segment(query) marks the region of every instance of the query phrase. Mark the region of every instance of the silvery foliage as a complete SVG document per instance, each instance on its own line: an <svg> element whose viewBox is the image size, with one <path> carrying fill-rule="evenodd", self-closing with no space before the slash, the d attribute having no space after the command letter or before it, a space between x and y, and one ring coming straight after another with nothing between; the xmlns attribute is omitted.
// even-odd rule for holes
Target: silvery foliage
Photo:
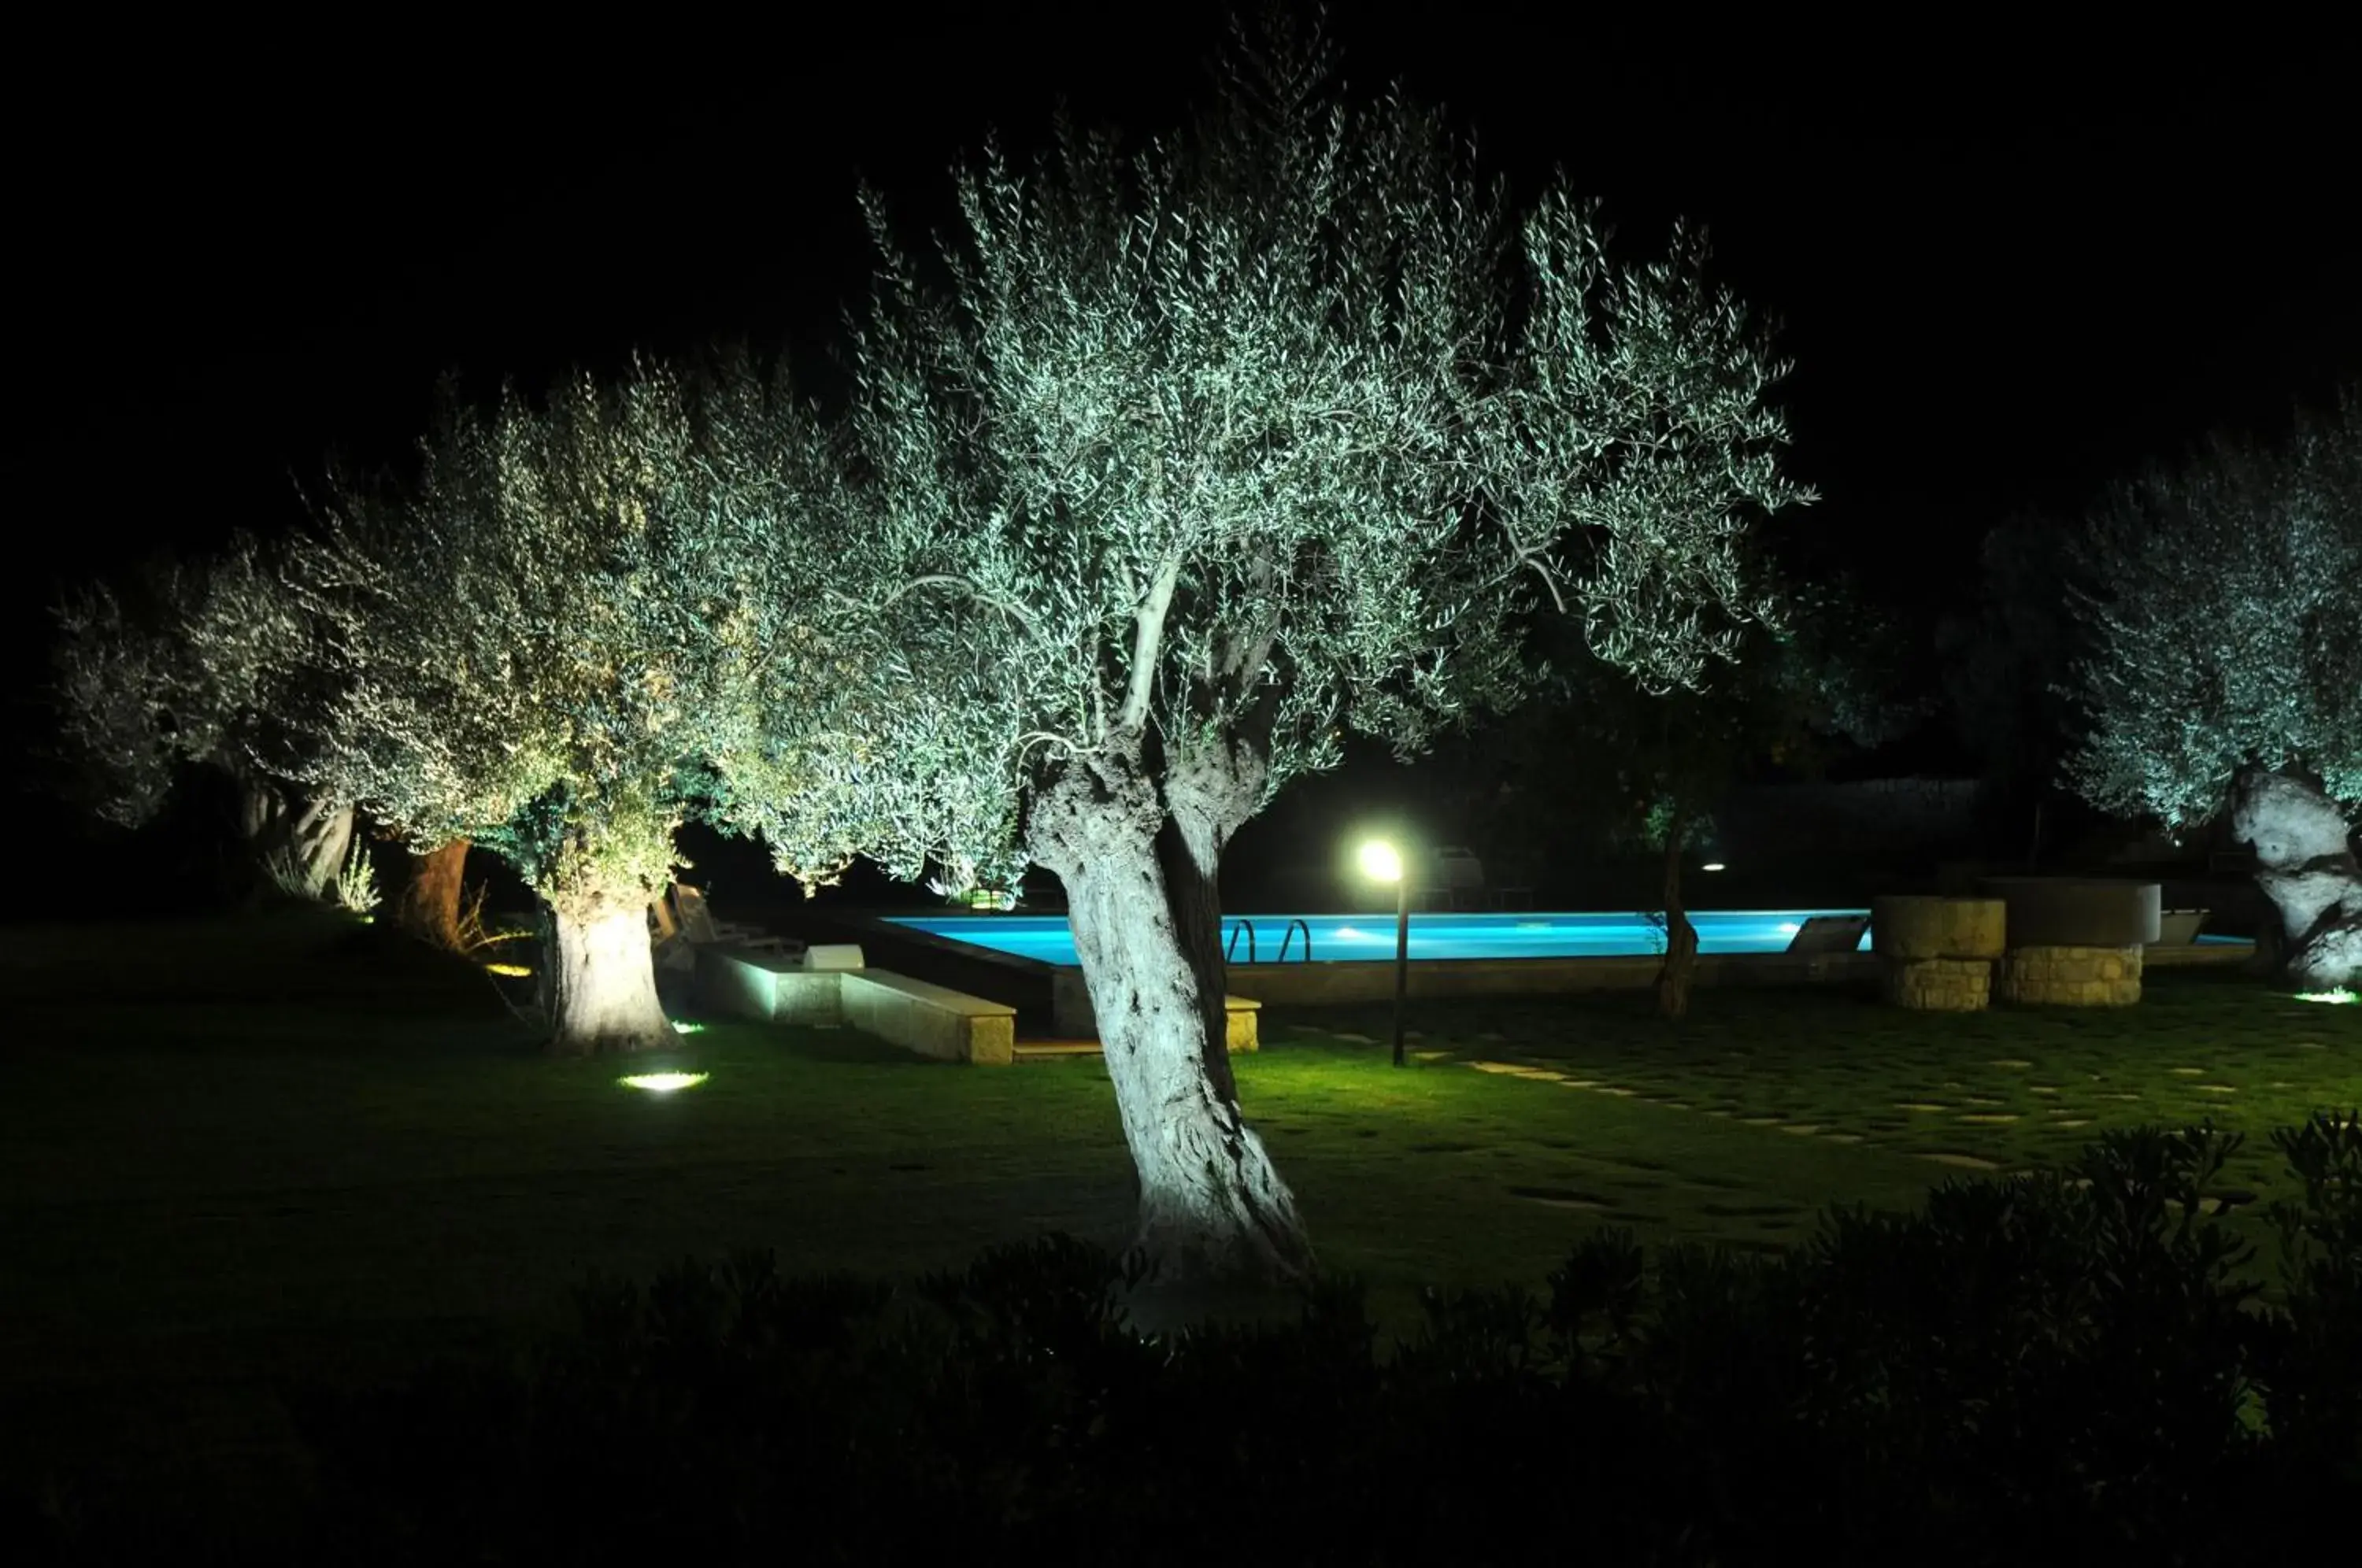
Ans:
<svg viewBox="0 0 2362 1568"><path fill-rule="evenodd" d="M1630 268L1609 259L1596 213L1556 192L1519 224L1440 118L1391 95L1361 109L1339 101L1319 41L1257 58L1242 39L1215 113L1132 155L1062 120L1051 152L1022 171L995 144L955 177L962 221L940 255L948 287L929 289L873 195L864 203L882 259L873 307L856 326L852 431L863 527L841 563L844 603L872 647L877 727L867 750L841 756L834 780L880 862L910 878L933 859L957 883L1013 875L1024 790L1048 768L1154 732L1168 755L1244 743L1267 765L1263 789L1335 764L1347 729L1418 752L1440 728L1517 700L1529 682L1516 617L1540 594L1580 618L1591 646L1658 690L1694 682L1764 608L1743 580L1738 549L1749 514L1807 498L1776 470L1786 431L1762 395L1782 372L1738 304L1700 279L1701 245L1683 232L1667 259Z"/></svg>
<svg viewBox="0 0 2362 1568"><path fill-rule="evenodd" d="M304 771L315 741L315 719L331 695L319 657L324 628L285 584L275 555L242 534L210 563L160 565L147 573L131 600L102 583L59 609L61 635L55 654L56 694L66 748L95 790L101 816L134 827L154 816L183 763L204 763L285 778Z"/></svg>
<svg viewBox="0 0 2362 1568"><path fill-rule="evenodd" d="M2088 525L2078 552L2092 586L2075 597L2095 651L2080 665L2069 691L2090 713L2090 733L2069 764L2069 778L2096 806L2181 826L2212 816L2241 766L2314 770L2334 799L2362 805L2362 396L2348 394L2334 415L2302 417L2290 440L2274 449L2220 439L2187 465L2120 488Z"/></svg>
<svg viewBox="0 0 2362 1568"><path fill-rule="evenodd" d="M814 552L836 469L819 429L789 395L740 359L693 381L663 365L641 361L612 384L575 375L538 404L509 388L483 413L447 397L414 485L400 491L340 481L302 577L322 614L337 623L349 699L338 708L321 774L424 848L463 836L500 852L550 901L651 897L672 878L672 830L689 815L726 812L723 762L745 755L780 769L798 731L790 719L810 665L796 569Z"/></svg>

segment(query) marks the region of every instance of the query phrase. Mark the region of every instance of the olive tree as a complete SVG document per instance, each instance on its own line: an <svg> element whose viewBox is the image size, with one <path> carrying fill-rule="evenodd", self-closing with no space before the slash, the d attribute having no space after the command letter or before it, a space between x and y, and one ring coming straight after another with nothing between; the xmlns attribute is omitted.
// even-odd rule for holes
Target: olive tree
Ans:
<svg viewBox="0 0 2362 1568"><path fill-rule="evenodd" d="M236 828L245 847L249 878L304 897L324 898L347 854L354 825L350 799L301 783L316 751L320 728L337 697L320 654L323 627L281 578L279 554L241 535L211 560L155 564L124 591L97 584L60 606L53 689L64 749L97 814L122 826L137 827L153 817L188 767L217 769L236 789Z"/></svg>
<svg viewBox="0 0 2362 1568"><path fill-rule="evenodd" d="M1738 550L1751 513L1798 499L1775 465L1785 431L1763 396L1780 370L1738 304L1704 281L1694 237L1639 266L1611 260L1595 212L1558 191L1518 221L1440 119L1393 95L1359 108L1341 99L1319 45L1230 53L1213 112L1134 154L1062 122L1052 152L1022 169L995 147L955 173L960 218L932 287L870 197L881 279L855 336L851 425L860 522L837 565L844 625L867 629L875 723L845 727L862 741L809 760L833 783L783 802L783 817L832 809L888 867L914 877L932 860L958 878L1042 865L1058 875L1141 1188L1140 1241L1175 1274L1292 1275L1310 1256L1292 1196L1241 1111L1227 1053L1218 881L1225 845L1291 777L1332 766L1349 730L1414 753L1440 730L1516 701L1527 682L1518 618L1539 595L1582 624L1590 648L1657 688L1695 681L1758 611ZM799 823L749 804L791 868Z"/></svg>
<svg viewBox="0 0 2362 1568"><path fill-rule="evenodd" d="M779 573L797 558L787 542L811 537L833 471L823 438L789 396L739 359L698 378L646 361L610 382L576 375L538 403L507 388L489 411L450 398L422 447L416 481L398 489L339 481L301 577L322 616L336 623L346 691L316 774L428 847L463 837L508 859L543 900L545 937L539 978L557 1050L574 1053L652 1047L673 1040L655 988L646 911L673 878L675 827L719 806L717 760L789 726L794 591Z"/></svg>
<svg viewBox="0 0 2362 1568"><path fill-rule="evenodd" d="M2229 809L2235 836L2255 848L2259 883L2281 915L2290 973L2310 987L2350 985L2362 976L2362 883L2351 836L2355 810L2362 805L2362 396L2347 395L2334 414L2301 416L2290 438L2277 446L2218 439L2188 462L2119 488L2081 533L2077 612L2090 646L2069 689L2088 717L2067 776L2094 805L2180 828Z"/></svg>

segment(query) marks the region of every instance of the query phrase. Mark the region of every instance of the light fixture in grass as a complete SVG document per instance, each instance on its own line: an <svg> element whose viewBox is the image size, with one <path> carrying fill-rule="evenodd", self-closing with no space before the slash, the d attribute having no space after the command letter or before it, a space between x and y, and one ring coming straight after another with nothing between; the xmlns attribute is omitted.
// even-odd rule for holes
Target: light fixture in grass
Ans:
<svg viewBox="0 0 2362 1568"><path fill-rule="evenodd" d="M624 1076L616 1081L624 1087L657 1093L670 1093L706 1082L710 1075L703 1073L667 1072Z"/></svg>

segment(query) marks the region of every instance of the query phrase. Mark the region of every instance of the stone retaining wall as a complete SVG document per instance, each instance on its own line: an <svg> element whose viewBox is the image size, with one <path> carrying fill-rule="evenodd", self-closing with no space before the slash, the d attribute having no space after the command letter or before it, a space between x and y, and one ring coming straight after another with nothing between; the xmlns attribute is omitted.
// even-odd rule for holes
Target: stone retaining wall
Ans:
<svg viewBox="0 0 2362 1568"><path fill-rule="evenodd" d="M2044 944L2015 947L2005 954L2000 964L1999 994L2003 1000L2024 1004L2088 1006L2127 1006L2140 1001L2144 948L2138 945L2106 947Z"/></svg>

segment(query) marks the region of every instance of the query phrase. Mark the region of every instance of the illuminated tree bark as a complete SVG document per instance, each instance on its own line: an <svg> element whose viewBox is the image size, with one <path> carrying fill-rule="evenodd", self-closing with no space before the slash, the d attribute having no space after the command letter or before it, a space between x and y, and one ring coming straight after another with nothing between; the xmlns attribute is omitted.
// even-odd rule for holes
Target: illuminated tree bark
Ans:
<svg viewBox="0 0 2362 1568"><path fill-rule="evenodd" d="M413 850L408 856L410 875L392 902L392 919L403 931L433 945L458 953L465 948L459 927L465 868L469 844L466 838L455 838L423 855Z"/></svg>
<svg viewBox="0 0 2362 1568"><path fill-rule="evenodd" d="M230 769L238 792L238 830L258 882L304 899L323 899L345 860L351 841L354 820L353 809L246 767L233 766Z"/></svg>
<svg viewBox="0 0 2362 1568"><path fill-rule="evenodd" d="M1202 765L1157 777L1128 745L1071 765L1036 797L1030 812L1028 845L1035 861L1057 872L1067 892L1070 922L1139 1183L1138 1242L1173 1279L1295 1280L1307 1275L1312 1256L1292 1196L1241 1111L1227 1051L1226 988L1218 885L1221 845L1253 812L1258 790L1239 769Z"/></svg>
<svg viewBox="0 0 2362 1568"><path fill-rule="evenodd" d="M657 998L644 897L619 899L593 895L553 898L546 907L538 980L543 1007L552 1027L548 1049L557 1055L624 1053L668 1046L678 1042Z"/></svg>
<svg viewBox="0 0 2362 1568"><path fill-rule="evenodd" d="M2234 835L2255 849L2257 882L2280 914L2282 963L2290 978L2310 989L2325 990L2362 983L2362 868L2353 849L2352 830L2344 813L2314 785L2282 772L2245 769L2235 782L2231 809Z"/></svg>

